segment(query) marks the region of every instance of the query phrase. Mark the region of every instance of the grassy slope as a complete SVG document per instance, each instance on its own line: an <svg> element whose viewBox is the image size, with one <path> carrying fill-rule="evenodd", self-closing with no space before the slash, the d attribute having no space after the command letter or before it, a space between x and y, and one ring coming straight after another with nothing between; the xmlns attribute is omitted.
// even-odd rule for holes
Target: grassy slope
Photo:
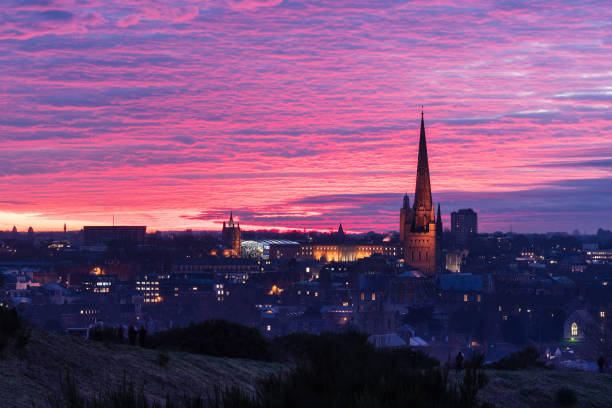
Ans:
<svg viewBox="0 0 612 408"><path fill-rule="evenodd" d="M612 407L612 375L595 373L564 370L534 370L513 371L485 370L489 378L489 384L480 392L481 401L489 401L495 403L496 407L520 408L527 407L555 407L555 393L561 386L566 386L576 391L578 402L575 407Z"/></svg>
<svg viewBox="0 0 612 408"><path fill-rule="evenodd" d="M218 384L226 386L235 384L252 391L255 382L271 373L281 372L282 366L276 364L247 360L218 358L178 352L169 352L169 364L161 368L156 362L159 351L124 345L109 345L40 331L32 332L32 337L24 350L17 351L10 345L4 351L0 363L0 406L5 407L46 407L48 399L48 395L58 393L60 373L65 373L68 369L85 392L94 393L112 384L121 384L125 375L133 380L137 387L144 387L145 395L162 401L168 394L181 396L190 391L196 394L204 394Z"/></svg>

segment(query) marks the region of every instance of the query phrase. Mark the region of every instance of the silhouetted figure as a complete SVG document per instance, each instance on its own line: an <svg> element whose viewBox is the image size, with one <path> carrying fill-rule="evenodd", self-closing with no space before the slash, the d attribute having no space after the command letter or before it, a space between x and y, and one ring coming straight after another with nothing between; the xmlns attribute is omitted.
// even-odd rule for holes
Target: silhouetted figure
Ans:
<svg viewBox="0 0 612 408"><path fill-rule="evenodd" d="M139 343L141 347L144 347L146 342L146 330L144 326L141 326L141 327L138 332Z"/></svg>
<svg viewBox="0 0 612 408"><path fill-rule="evenodd" d="M131 324L128 330L128 336L129 344L132 345L136 345L137 331Z"/></svg>
<svg viewBox="0 0 612 408"><path fill-rule="evenodd" d="M464 359L463 354L460 352L459 352L456 357L455 362L456 363L455 366L457 371L461 371L463 369L463 365Z"/></svg>
<svg viewBox="0 0 612 408"><path fill-rule="evenodd" d="M597 361L598 366L600 374L601 373L603 373L605 368L605 358L602 356L600 356Z"/></svg>
<svg viewBox="0 0 612 408"><path fill-rule="evenodd" d="M121 325L120 324L117 328L117 333L116 331L117 336L117 340L119 343L123 343L124 335L124 327Z"/></svg>

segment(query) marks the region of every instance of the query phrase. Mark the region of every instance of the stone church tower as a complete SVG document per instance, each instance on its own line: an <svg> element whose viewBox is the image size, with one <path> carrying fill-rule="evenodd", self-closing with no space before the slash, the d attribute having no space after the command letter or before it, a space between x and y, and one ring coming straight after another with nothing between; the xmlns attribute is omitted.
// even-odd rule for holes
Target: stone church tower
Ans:
<svg viewBox="0 0 612 408"><path fill-rule="evenodd" d="M233 218L233 214L231 211L229 222L223 222L222 237L222 242L225 247L231 249L231 255L235 257L241 257L241 232L240 228L239 223L234 223Z"/></svg>
<svg viewBox="0 0 612 408"><path fill-rule="evenodd" d="M404 258L406 265L420 271L427 277L436 277L440 272L442 265L441 257L442 253L441 243L442 235L442 222L439 204L435 215L431 191L423 112L422 112L416 182L414 201L412 208L410 207L409 198L406 193L403 202L403 206L400 212L400 241L404 244L405 254Z"/></svg>

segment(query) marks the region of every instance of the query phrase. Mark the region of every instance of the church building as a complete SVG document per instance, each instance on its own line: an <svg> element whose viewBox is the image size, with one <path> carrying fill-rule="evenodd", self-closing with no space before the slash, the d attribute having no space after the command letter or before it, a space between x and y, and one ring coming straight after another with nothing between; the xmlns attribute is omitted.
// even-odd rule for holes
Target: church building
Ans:
<svg viewBox="0 0 612 408"><path fill-rule="evenodd" d="M403 206L400 211L400 240L406 252L404 257L406 265L420 271L427 277L436 277L440 272L442 265L441 259L442 251L442 222L439 203L437 210L437 216L434 212L431 189L423 113L422 111L417 170L415 193L413 205L411 209L408 195L406 194L403 201Z"/></svg>
<svg viewBox="0 0 612 408"><path fill-rule="evenodd" d="M233 213L230 213L229 223L223 222L222 237L222 242L224 246L230 250L230 256L235 257L241 257L241 232L240 228L239 223L234 223L233 218Z"/></svg>

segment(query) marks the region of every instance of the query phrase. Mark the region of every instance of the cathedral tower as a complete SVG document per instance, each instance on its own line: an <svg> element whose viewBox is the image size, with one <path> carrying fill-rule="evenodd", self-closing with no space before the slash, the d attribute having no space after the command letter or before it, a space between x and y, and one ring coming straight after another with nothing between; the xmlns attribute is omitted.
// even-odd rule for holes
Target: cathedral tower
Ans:
<svg viewBox="0 0 612 408"><path fill-rule="evenodd" d="M437 217L434 211L431 188L423 113L422 111L416 181L413 205L411 209L407 194L404 198L403 206L400 211L400 241L404 244L406 265L418 270L428 277L436 277L441 267L441 250L442 224L439 204Z"/></svg>
<svg viewBox="0 0 612 408"><path fill-rule="evenodd" d="M241 232L240 228L239 223L234 223L233 218L233 214L231 211L229 222L223 222L222 237L222 241L223 245L231 250L231 255L237 257L241 257Z"/></svg>

